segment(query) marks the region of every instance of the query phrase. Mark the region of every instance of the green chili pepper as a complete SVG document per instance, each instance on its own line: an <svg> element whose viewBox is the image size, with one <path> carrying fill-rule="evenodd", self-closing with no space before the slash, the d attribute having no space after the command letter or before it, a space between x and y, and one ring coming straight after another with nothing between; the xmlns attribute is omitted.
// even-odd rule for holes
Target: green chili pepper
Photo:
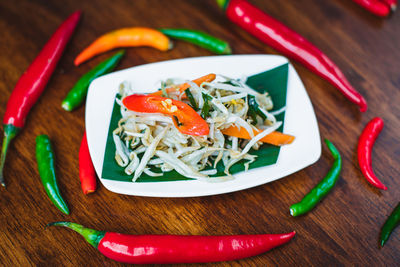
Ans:
<svg viewBox="0 0 400 267"><path fill-rule="evenodd" d="M114 69L126 51L121 50L109 58L99 64L92 69L80 78L78 81L70 91L62 102L62 108L68 111L71 111L77 107L82 104L87 94L88 88L91 82L98 77L110 72Z"/></svg>
<svg viewBox="0 0 400 267"><path fill-rule="evenodd" d="M189 100L190 104L194 110L198 110L198 107L196 102L189 88L185 90L185 93Z"/></svg>
<svg viewBox="0 0 400 267"><path fill-rule="evenodd" d="M209 102L212 98L210 95L203 93L202 92L202 97L204 101L204 103L201 112L200 116L204 119L206 119L209 115L209 111L211 106Z"/></svg>
<svg viewBox="0 0 400 267"><path fill-rule="evenodd" d="M191 30L187 29L160 29L161 32L168 36L172 38L183 40L199 46L217 54L232 54L231 49L228 43L222 40L200 31Z"/></svg>
<svg viewBox="0 0 400 267"><path fill-rule="evenodd" d="M330 170L324 179L303 198L299 203L293 204L290 208L290 212L292 216L298 216L306 213L313 209L334 187L339 177L341 169L342 164L342 160L339 151L335 147L329 140L325 139L325 142L331 152L334 159L335 160Z"/></svg>
<svg viewBox="0 0 400 267"><path fill-rule="evenodd" d="M61 196L57 183L55 172L54 159L54 155L50 141L49 137L46 135L39 135L36 139L36 156L38 167L40 177L43 184L46 192L50 199L56 207L64 213L69 215L69 210L67 205Z"/></svg>
<svg viewBox="0 0 400 267"><path fill-rule="evenodd" d="M381 233L380 240L380 244L382 248L393 231L400 223L400 201L386 221L382 228Z"/></svg>

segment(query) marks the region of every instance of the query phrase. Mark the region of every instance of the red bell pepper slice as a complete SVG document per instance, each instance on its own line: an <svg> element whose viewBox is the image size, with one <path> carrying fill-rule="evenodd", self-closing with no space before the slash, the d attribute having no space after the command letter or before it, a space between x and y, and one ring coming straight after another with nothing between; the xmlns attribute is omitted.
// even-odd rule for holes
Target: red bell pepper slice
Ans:
<svg viewBox="0 0 400 267"><path fill-rule="evenodd" d="M122 101L125 107L132 111L144 113L159 113L167 115L172 118L176 128L182 133L194 136L201 136L209 134L209 127L206 121L193 109L187 104L181 101L175 100L168 98L158 96L150 95L133 94L124 98Z"/></svg>

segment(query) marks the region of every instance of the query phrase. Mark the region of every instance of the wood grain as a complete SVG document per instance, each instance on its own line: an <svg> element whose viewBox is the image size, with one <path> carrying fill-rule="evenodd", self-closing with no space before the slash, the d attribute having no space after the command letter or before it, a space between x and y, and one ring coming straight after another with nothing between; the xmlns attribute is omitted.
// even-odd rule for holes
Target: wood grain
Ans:
<svg viewBox="0 0 400 267"><path fill-rule="evenodd" d="M123 266L104 257L75 233L64 229L45 229L46 223L61 220L71 220L93 228L135 234L200 234L204 235L278 233L296 230L298 234L291 243L262 255L234 262L210 264L206 266L390 266L398 265L400 261L400 229L396 230L384 248L378 250L378 233L387 216L400 199L399 159L400 105L400 12L387 19L378 19L348 0L322 1L318 0L270 1L254 0L250 1L305 36L327 54L340 66L351 82L367 99L370 108L364 115L330 85L297 63L293 63L306 87L317 115L321 137L330 139L343 154L343 170L341 178L332 193L308 215L297 218L290 218L288 206L298 201L326 174L332 162L329 152L324 146L320 160L315 164L284 179L243 191L215 196L196 198L152 198L117 195L100 186L95 194L84 196L81 191L78 176L78 150L84 127L84 107L70 113L61 110L61 101L79 77L109 55L102 55L77 68L73 66L73 58L100 34L125 26L170 27L185 27L206 31L230 42L236 54L277 54L274 50L266 46L227 20L213 1L146 0L126 1L68 1L23 0L0 2L0 114L4 114L6 103L14 85L56 28L73 10L82 9L84 16L42 97L30 113L26 126L12 145L8 157L5 170L8 190L0 189L0 264L7 266ZM53 141L57 158L57 171L60 187L72 212L70 216L63 215L50 203L40 183L34 153L36 135L46 133ZM390 190L383 192L374 189L366 182L358 168L356 157L357 139L365 124L375 116L381 116L386 126L377 141L373 153L373 166L376 173ZM175 48L166 53L149 48L129 48L118 69L147 63L187 57L212 55L205 50L183 42L175 42Z"/></svg>

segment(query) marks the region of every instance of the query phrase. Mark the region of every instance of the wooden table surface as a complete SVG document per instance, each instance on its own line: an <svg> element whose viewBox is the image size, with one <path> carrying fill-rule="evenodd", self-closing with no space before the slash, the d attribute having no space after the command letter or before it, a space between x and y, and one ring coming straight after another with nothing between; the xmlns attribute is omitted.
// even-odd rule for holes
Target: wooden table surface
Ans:
<svg viewBox="0 0 400 267"><path fill-rule="evenodd" d="M274 50L263 44L229 21L218 8L214 1L145 0L127 1L65 1L24 0L14 2L0 1L0 114L4 114L7 100L18 79L41 49L52 33L69 14L78 9L83 10L83 17L77 29L44 93L31 112L24 128L11 146L6 163L5 172L8 189L0 188L0 265L13 266L41 265L46 266L64 265L69 266L119 266L120 264L106 258L88 244L77 234L66 229L43 227L51 221L69 220L97 229L136 234L183 234L204 235L280 233L296 230L298 234L290 243L262 255L234 262L212 264L208 266L295 266L351 265L360 266L394 266L400 262L400 228L395 231L383 249L378 249L378 233L385 220L400 199L399 159L400 105L400 11L386 19L376 18L349 0L322 1L318 0L265 1L251 0L254 4L300 33L316 45L338 64L351 82L368 100L369 110L362 114L332 86L297 63L292 62L303 81L313 104L318 121L321 139L327 138L335 144L343 156L343 169L340 179L332 192L309 214L296 218L290 217L289 206L298 201L326 174L332 163L331 155L323 144L321 157L315 164L287 177L268 184L237 192L215 196L188 198L155 198L120 195L110 192L100 185L96 193L86 196L81 191L78 176L78 151L84 127L84 107L70 113L60 108L61 101L80 76L111 53L100 56L79 67L73 67L73 58L98 36L111 30L127 26L168 27L184 27L206 31L230 42L235 54L278 54ZM35 136L48 133L53 142L57 159L56 165L60 188L71 210L71 216L62 215L50 202L39 179L35 157ZM373 152L373 166L377 175L388 187L388 191L379 191L368 184L358 168L356 152L357 140L366 123L375 116L383 117L385 126L376 143ZM209 52L187 43L176 41L174 50L162 52L149 48L130 48L118 68L122 69L147 63L181 58L213 55Z"/></svg>

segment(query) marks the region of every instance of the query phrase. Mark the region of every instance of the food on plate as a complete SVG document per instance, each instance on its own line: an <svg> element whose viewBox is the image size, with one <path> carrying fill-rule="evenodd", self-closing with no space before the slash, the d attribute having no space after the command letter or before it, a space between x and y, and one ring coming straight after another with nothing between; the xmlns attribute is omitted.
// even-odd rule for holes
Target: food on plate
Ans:
<svg viewBox="0 0 400 267"><path fill-rule="evenodd" d="M242 161L247 171L249 164L257 160L256 156L251 154L251 149L258 150L264 142L276 145L283 145L292 143L295 137L275 131L283 124L275 119L275 115L284 111L284 108L274 112L269 112L273 107L272 98L266 93L261 94L249 87L241 80L232 79L221 75L209 74L193 81L186 81L171 79L161 82L161 90L154 94L133 94L130 82L121 82L118 101L122 117L118 123L118 127L113 130L112 136L115 146L115 159L119 166L123 167L126 175L133 175L132 181L135 181L144 173L150 176L162 176L164 172L168 172L174 170L186 177L202 181L213 182L225 181L233 178L229 170L235 164ZM224 176L210 177L217 174L217 165L220 161L224 167Z"/></svg>
<svg viewBox="0 0 400 267"><path fill-rule="evenodd" d="M190 87L191 87L189 83L183 83L177 86L165 88L166 92L169 93L173 93L175 90L175 93L177 93L176 91L180 90L180 93L185 92L185 93L181 98L189 97L191 95L190 90L186 90ZM198 78L192 81L194 83L199 86L204 82L209 82L213 81L216 77L216 75L212 73ZM153 95L157 95L162 96L164 92L161 90L160 90L150 94ZM189 96L186 95L189 94Z"/></svg>
<svg viewBox="0 0 400 267"><path fill-rule="evenodd" d="M47 225L50 226L61 226L69 228L82 235L88 243L97 249L108 258L121 262L133 264L160 264L183 263L198 263L228 261L242 259L264 253L276 247L284 244L290 241L296 235L295 231L289 233L279 234L237 235L208 236L190 235L131 235L93 230L72 222L54 222Z"/></svg>
<svg viewBox="0 0 400 267"><path fill-rule="evenodd" d="M127 47L134 47L145 46L152 47L161 51L166 51L172 48L172 44L167 36L160 32L154 29L142 27L132 27L130 28L124 28L120 29L107 33L103 35L98 38L86 48L75 58L74 62L75 66L77 66L93 57L97 55L108 51L116 48Z"/></svg>
<svg viewBox="0 0 400 267"><path fill-rule="evenodd" d="M187 103L169 98L157 96L133 94L124 98L122 101L123 105L132 111L140 113L157 113L170 116L177 130L183 134L195 136L205 136L209 134L209 127L206 121L192 108Z"/></svg>

